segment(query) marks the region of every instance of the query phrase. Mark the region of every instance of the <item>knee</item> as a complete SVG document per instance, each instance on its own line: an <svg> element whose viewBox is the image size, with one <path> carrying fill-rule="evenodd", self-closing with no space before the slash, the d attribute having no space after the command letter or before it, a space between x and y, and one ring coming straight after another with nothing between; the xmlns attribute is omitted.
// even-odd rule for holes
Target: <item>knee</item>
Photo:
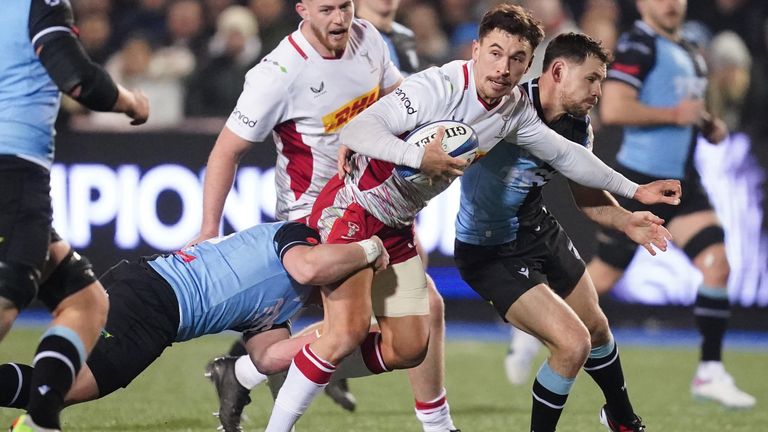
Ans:
<svg viewBox="0 0 768 432"><path fill-rule="evenodd" d="M370 327L370 315L366 315L364 320L351 317L343 322L335 322L329 323L328 331L320 336L324 344L329 347L334 354L334 357L343 357L348 355L360 346L368 335Z"/></svg>
<svg viewBox="0 0 768 432"><path fill-rule="evenodd" d="M730 267L725 252L724 246L709 249L704 251L696 258L695 263L703 275L705 283L712 285L726 286L730 271Z"/></svg>
<svg viewBox="0 0 768 432"><path fill-rule="evenodd" d="M406 341L400 341L392 346L393 359L389 360L387 364L390 368L401 369L406 369L415 367L421 364L427 355L429 335L423 338L413 338Z"/></svg>
<svg viewBox="0 0 768 432"><path fill-rule="evenodd" d="M591 337L589 332L586 327L582 325L563 333L555 342L552 351L552 356L560 362L576 370L582 367L589 355L592 345Z"/></svg>

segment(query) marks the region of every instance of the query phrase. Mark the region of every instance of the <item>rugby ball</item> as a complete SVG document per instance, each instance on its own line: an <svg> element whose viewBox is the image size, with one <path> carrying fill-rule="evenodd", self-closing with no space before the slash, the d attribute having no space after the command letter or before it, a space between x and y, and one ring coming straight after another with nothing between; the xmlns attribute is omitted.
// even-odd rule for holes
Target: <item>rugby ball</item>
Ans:
<svg viewBox="0 0 768 432"><path fill-rule="evenodd" d="M404 138L404 141L417 146L422 147L435 138L439 127L445 128L445 134L442 141L442 149L451 156L460 158L467 161L467 166L473 162L477 154L478 144L478 139L476 134L472 127L464 123L452 120L440 120L423 125L415 129ZM430 180L417 169L406 166L399 165L394 168L398 174L405 179L414 183L428 183Z"/></svg>

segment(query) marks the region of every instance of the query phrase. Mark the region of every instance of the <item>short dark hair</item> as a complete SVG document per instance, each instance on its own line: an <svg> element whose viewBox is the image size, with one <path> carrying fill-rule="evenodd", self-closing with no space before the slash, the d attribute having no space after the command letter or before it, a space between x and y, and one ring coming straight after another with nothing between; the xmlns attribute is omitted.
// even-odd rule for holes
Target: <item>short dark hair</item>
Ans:
<svg viewBox="0 0 768 432"><path fill-rule="evenodd" d="M542 72L546 71L557 58L563 58L581 65L586 60L588 56L593 56L607 64L611 62L611 56L601 43L585 34L571 32L561 34L555 37L548 45L545 52L542 67Z"/></svg>
<svg viewBox="0 0 768 432"><path fill-rule="evenodd" d="M529 11L519 6L506 3L502 3L487 11L482 18L479 27L479 38L481 39L493 30L498 29L513 35L516 35L528 41L534 50L540 44L544 36L544 32L540 22L534 19Z"/></svg>

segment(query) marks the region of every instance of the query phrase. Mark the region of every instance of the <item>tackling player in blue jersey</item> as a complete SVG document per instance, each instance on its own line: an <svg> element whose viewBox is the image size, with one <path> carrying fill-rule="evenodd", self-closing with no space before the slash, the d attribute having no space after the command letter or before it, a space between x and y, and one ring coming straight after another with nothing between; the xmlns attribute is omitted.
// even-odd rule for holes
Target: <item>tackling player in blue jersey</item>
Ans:
<svg viewBox="0 0 768 432"><path fill-rule="evenodd" d="M519 146L497 146L466 170L462 179L460 207L456 222L455 260L462 278L485 299L490 301L502 318L543 341L552 354L539 371L534 382L531 431L541 432L554 431L576 375L583 366L603 391L607 403L601 415L614 423L608 427L614 431L645 431L644 426L634 412L628 397L617 349L606 318L598 304L596 292L583 262L568 236L542 203L542 187L558 173L549 165ZM570 33L557 36L547 46L543 63L544 71L540 77L521 85L542 120L560 135L591 149L593 136L588 112L598 101L609 57L600 44L585 35ZM640 211L632 213L619 206L609 193L571 183L571 191L582 212L593 221L620 232L655 254L651 243L664 250L670 234L660 225L663 221L649 212Z"/></svg>
<svg viewBox="0 0 768 432"><path fill-rule="evenodd" d="M7 333L18 314L37 296L53 313L53 324L43 335L34 358L35 372L28 371L34 387L46 390L32 394L26 407L29 415L23 415L15 430L35 430L42 425L48 430L57 430L62 399L97 338L106 316L107 302L87 260L76 253L51 228L50 170L54 154L54 124L59 108L60 92L64 92L92 110L126 113L135 125L146 122L148 114L148 101L142 94L129 91L115 84L107 73L88 58L78 40L68 0L4 0L0 17L0 340ZM17 369L0 369L0 382L23 373Z"/></svg>
<svg viewBox="0 0 768 432"><path fill-rule="evenodd" d="M385 269L390 258L378 236L352 244L339 245L321 244L317 232L298 222L278 222L259 225L225 237L212 239L173 254L143 258L135 262L122 261L100 278L108 293L111 305L104 331L65 399L68 405L103 397L128 384L162 354L171 344L226 330L242 331L247 348L259 370L271 371L270 361L276 354L269 349L273 341L289 338L289 318L302 308L315 290L315 285L330 284L362 268ZM0 400L7 406L9 401L28 398L31 388L29 380L12 377L0 383ZM32 368L21 364L1 365L19 370Z"/></svg>
<svg viewBox="0 0 768 432"><path fill-rule="evenodd" d="M756 404L755 398L739 389L722 363L722 346L730 315L730 305L727 288L730 270L724 241L725 235L693 164L694 145L699 133L710 142L718 143L727 136L727 128L721 120L713 117L705 110L703 97L707 85L705 61L694 46L682 37L681 29L686 13L686 0L637 0L637 5L642 19L618 41L615 60L608 73L601 113L604 124L624 125L624 136L617 158L619 171L632 180L644 182L659 178L675 178L681 181L685 195L678 207L656 206L648 208L666 220L668 229L674 236L678 245L703 276L702 284L698 287L693 311L697 328L702 337L699 366L691 384L691 393L696 398L713 400L729 408L749 408ZM613 287L633 259L636 246L611 232L600 232L598 236L598 254L587 266L599 293L607 292ZM636 204L617 198L627 209L637 209Z"/></svg>

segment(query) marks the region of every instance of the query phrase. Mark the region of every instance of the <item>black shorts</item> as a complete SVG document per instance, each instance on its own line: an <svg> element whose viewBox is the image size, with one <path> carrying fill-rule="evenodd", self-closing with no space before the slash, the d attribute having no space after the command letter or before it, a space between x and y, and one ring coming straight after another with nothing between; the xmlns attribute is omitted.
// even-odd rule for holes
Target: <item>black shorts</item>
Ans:
<svg viewBox="0 0 768 432"><path fill-rule="evenodd" d="M676 217L703 211L714 210L698 174L694 169L689 169L686 173L685 179L681 180L682 192L682 198L680 204L676 206L664 204L646 205L634 200L622 197L616 197L619 204L626 209L632 212L637 211L648 211L665 220L667 224ZM600 227L597 233L598 246L597 255L601 260L618 269L626 269L632 260L638 245L631 240L622 232ZM616 169L629 179L639 184L644 184L659 180L659 178L651 177L619 165Z"/></svg>
<svg viewBox="0 0 768 432"><path fill-rule="evenodd" d="M87 362L95 378L102 397L120 388L125 387L161 355L164 350L174 342L178 334L179 318L179 306L175 293L168 283L148 265L141 263L122 261L105 273L100 279L109 294L110 304L106 325Z"/></svg>
<svg viewBox="0 0 768 432"><path fill-rule="evenodd" d="M555 293L564 298L573 290L585 271L585 264L562 227L552 215L546 213L534 223L521 226L514 241L505 244L489 246L478 246L456 241L454 252L455 262L464 281L487 301L491 302L499 314L504 319L509 308L523 294L535 286L543 283L548 285Z"/></svg>
<svg viewBox="0 0 768 432"><path fill-rule="evenodd" d="M50 194L50 175L48 170L36 164L14 156L0 156L0 262L19 264L41 272L47 255L52 221L52 208Z"/></svg>

